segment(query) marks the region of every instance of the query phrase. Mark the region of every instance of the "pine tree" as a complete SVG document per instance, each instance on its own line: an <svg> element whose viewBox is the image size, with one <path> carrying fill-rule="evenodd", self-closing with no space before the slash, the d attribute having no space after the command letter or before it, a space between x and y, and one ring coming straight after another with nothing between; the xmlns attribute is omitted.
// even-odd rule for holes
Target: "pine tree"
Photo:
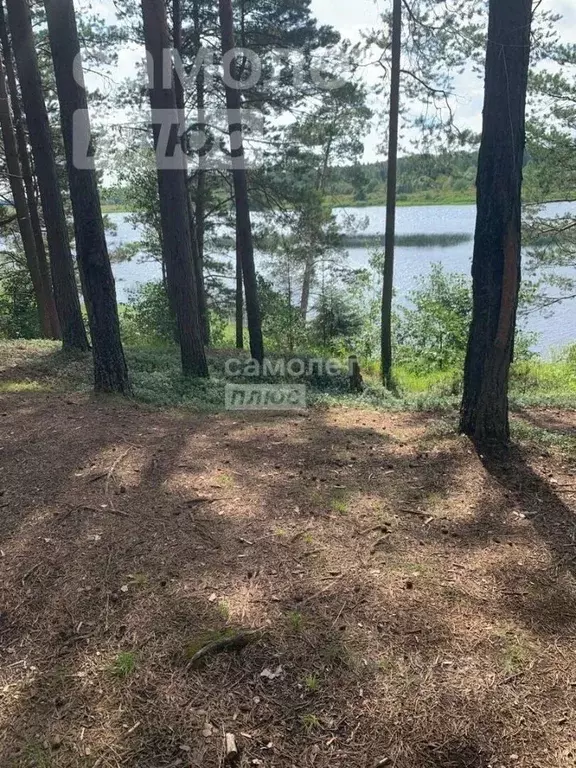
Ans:
<svg viewBox="0 0 576 768"><path fill-rule="evenodd" d="M390 389L394 386L392 371L392 311L395 239L398 150L400 106L400 83L402 16L402 0L394 0L393 9L389 117L388 160L385 246L382 295L381 339L382 379L384 386Z"/></svg>
<svg viewBox="0 0 576 768"><path fill-rule="evenodd" d="M185 163L180 167L166 168L166 156L174 151L180 143L180 138L174 138L170 149L160 146L160 122L153 122L154 145L157 153L157 171L163 244L168 294L171 298L176 316L183 371L186 375L208 376L208 372L198 311L196 279L194 267L185 173ZM170 87L163 88L163 52L170 49L166 10L162 0L142 0L144 32L146 47L149 57L149 90L152 113L160 117L165 128L170 124L172 136L179 123L173 79Z"/></svg>
<svg viewBox="0 0 576 768"><path fill-rule="evenodd" d="M203 251L201 256L197 227L192 208L192 201L187 188L187 203L196 285L198 310L204 344L208 346L210 342L210 328L204 280ZM181 4L180 0L172 0L172 26L174 50L181 58L182 54L182 27ZM175 77L175 89L176 103L182 123L185 123L185 97L183 85L179 77ZM183 153L187 150L185 133L183 132L181 139ZM184 171L187 187L188 183L187 168L185 166Z"/></svg>
<svg viewBox="0 0 576 768"><path fill-rule="evenodd" d="M10 29L30 141L41 198L51 263L53 289L61 327L63 346L72 349L87 350L89 345L82 317L61 193L58 178L51 135L28 5L26 0L7 0L8 21Z"/></svg>
<svg viewBox="0 0 576 768"><path fill-rule="evenodd" d="M532 0L490 0L482 138L479 156L477 183L477 219L472 271L473 277L473 312L465 368L464 391L461 410L461 430L480 442L491 441L506 443L509 438L508 392L510 364L512 360L521 272L521 193L525 138L525 114L531 39Z"/></svg>
<svg viewBox="0 0 576 768"><path fill-rule="evenodd" d="M131 390L121 339L114 281L106 243L95 170L90 167L82 167L82 159L74 155L82 141L86 139L86 148L91 155L90 125L85 87L79 80L82 74L79 42L73 0L46 0L45 7L60 110L60 114L74 222L77 255L88 314L93 350L95 391L129 395Z"/></svg>
<svg viewBox="0 0 576 768"><path fill-rule="evenodd" d="M12 120L16 143L16 147L22 180L25 192L29 219L33 235L36 258L44 305L41 313L48 316L49 322L48 336L54 339L61 339L60 325L53 292L49 265L43 237L33 177L28 150L24 120L19 96L14 68L12 51L7 30L3 5L0 0L0 47L4 62L7 90L12 111Z"/></svg>
<svg viewBox="0 0 576 768"><path fill-rule="evenodd" d="M0 125L4 147L4 151L12 196L27 265L33 288L39 315L40 327L43 336L49 338L52 334L51 318L48 309L49 296L45 294L46 287L43 283L40 272L34 238L18 155L16 141L6 86L4 69L0 56Z"/></svg>
<svg viewBox="0 0 576 768"><path fill-rule="evenodd" d="M262 361L264 357L264 352L254 253L244 149L243 144L240 91L230 81L238 82L239 73L233 60L229 73L225 73L225 79L229 81L225 85L231 152L232 171L236 212L236 226L237 248L242 268L251 355L255 360ZM233 14L231 0L219 0L219 8L223 55L235 49Z"/></svg>

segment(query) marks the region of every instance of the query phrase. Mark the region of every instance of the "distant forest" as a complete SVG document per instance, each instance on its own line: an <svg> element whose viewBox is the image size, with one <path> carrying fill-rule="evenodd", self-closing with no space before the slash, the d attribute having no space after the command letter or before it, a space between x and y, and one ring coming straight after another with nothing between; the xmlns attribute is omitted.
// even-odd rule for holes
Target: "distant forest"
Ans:
<svg viewBox="0 0 576 768"><path fill-rule="evenodd" d="M478 159L478 151L461 151L439 154L424 153L399 157L398 201L399 205L452 204L474 203L475 199L475 182ZM356 206L383 205L386 201L387 161L336 166L329 169L326 190L325 202L330 205ZM543 196L540 182L542 163L536 154L527 153L524 184L525 200L563 199L567 190L546 190ZM103 202L107 207L122 210L130 210L126 192L121 186L103 188ZM224 196L225 190L224 183L221 190Z"/></svg>

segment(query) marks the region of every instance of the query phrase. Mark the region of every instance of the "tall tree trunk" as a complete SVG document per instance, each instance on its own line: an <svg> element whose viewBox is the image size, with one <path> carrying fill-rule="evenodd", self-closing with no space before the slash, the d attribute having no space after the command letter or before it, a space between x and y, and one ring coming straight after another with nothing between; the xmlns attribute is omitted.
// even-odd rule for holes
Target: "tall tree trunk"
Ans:
<svg viewBox="0 0 576 768"><path fill-rule="evenodd" d="M207 302L204 271L205 235L206 227L206 206L207 182L206 155L208 151L207 146L201 146L198 152L198 167L196 181L195 206L196 237L198 248L198 256L205 307L205 315L204 330L206 336L205 340L208 345L210 338L210 320ZM196 79L196 87L198 131L200 135L204 135L206 130L205 115L205 72L204 67L200 67ZM196 53L200 51L202 44L200 11L198 0L193 3L192 11L194 27L194 49Z"/></svg>
<svg viewBox="0 0 576 768"><path fill-rule="evenodd" d="M3 5L0 0L0 46L4 62L9 98L12 109L13 123L19 161L26 197L30 221L33 233L38 267L46 309L50 323L49 337L56 339L61 339L60 325L53 293L50 269L44 243L38 210L36 194L28 150L24 122L17 85L12 56L12 50L8 36Z"/></svg>
<svg viewBox="0 0 576 768"><path fill-rule="evenodd" d="M390 97L387 185L386 226L382 297L381 337L382 380L385 388L392 389L394 385L392 370L392 309L395 245L396 209L398 145L400 98L400 77L402 22L402 0L394 0L392 26L392 53Z"/></svg>
<svg viewBox="0 0 576 768"><path fill-rule="evenodd" d="M200 320L203 341L205 345L209 346L209 324L203 270L203 264L200 255L197 232L197 224L195 220L188 185L188 173L186 167L184 171L187 191L187 203L193 259L196 279L198 312ZM180 0L173 0L172 9L173 45L178 54L182 57L182 21ZM175 88L176 104L181 116L182 126L185 126L185 96L182 82L179 77L175 77ZM183 131L181 139L183 154L187 153L186 135Z"/></svg>
<svg viewBox="0 0 576 768"><path fill-rule="evenodd" d="M236 211L236 227L237 247L240 254L245 293L251 356L260 362L264 359L264 353L254 254L244 150L243 144L240 91L229 83L225 87L231 150L231 155ZM230 0L219 0L219 12L222 42L222 50L224 55L235 48L232 5ZM236 66L232 63L227 76L236 79Z"/></svg>
<svg viewBox="0 0 576 768"><path fill-rule="evenodd" d="M196 194L196 217L198 249L200 261L203 265L204 254L205 232L206 225L205 221L206 213L207 174L206 167L206 147L200 147L198 155L198 164ZM196 87L198 119L198 130L200 134L204 133L206 129L204 109L205 109L205 79L203 67L201 68L197 76Z"/></svg>
<svg viewBox="0 0 576 768"><path fill-rule="evenodd" d="M31 145L40 192L49 249L54 293L62 334L64 348L87 350L89 345L82 317L62 199L60 191L52 141L35 46L29 10L26 0L7 0L8 18Z"/></svg>
<svg viewBox="0 0 576 768"><path fill-rule="evenodd" d="M314 275L314 268L315 264L313 255L309 253L306 259L305 264L302 282L302 287L300 305L300 310L303 321L306 323L309 305L312 282Z"/></svg>
<svg viewBox="0 0 576 768"><path fill-rule="evenodd" d="M209 347L211 335L210 322L204 272L204 249L205 227L205 206L206 184L206 170L199 166L196 190L195 221L196 221L196 241L197 249L195 257L195 262L197 265L197 278L199 290L199 308L201 319L203 336L205 344ZM203 164L204 160L201 155L199 163ZM201 125L198 130L202 130Z"/></svg>
<svg viewBox="0 0 576 768"><path fill-rule="evenodd" d="M461 413L461 430L480 442L491 441L506 443L509 439L508 390L510 364L512 360L521 272L521 201L522 171L525 143L525 113L530 51L532 0L490 0L482 138L478 164L477 189L477 217L472 271L473 279L473 312L465 368L464 390Z"/></svg>
<svg viewBox="0 0 576 768"><path fill-rule="evenodd" d="M244 349L244 303L243 288L242 259L241 252L237 241L236 246L235 275L235 325L236 349Z"/></svg>
<svg viewBox="0 0 576 768"><path fill-rule="evenodd" d="M172 155L180 142L177 132L179 124L173 80L169 88L163 88L163 51L171 49L164 0L142 0L145 45L151 61L149 75L149 89L152 112L157 121L153 125L154 144L157 155L157 171L164 252L169 293L174 301L183 371L186 375L209 376L204 348L197 302L198 294L193 260L192 235L189 223L187 199L188 192L185 175L185 162L179 167L167 167L166 154L174 165ZM167 128L169 121L171 125L172 145L167 150L160 145L160 128Z"/></svg>
<svg viewBox="0 0 576 768"><path fill-rule="evenodd" d="M3 140L8 176L28 270L31 278L38 311L42 336L50 338L52 330L48 306L48 297L45 293L39 269L35 243L19 161L14 131L6 87L4 68L0 56L0 126Z"/></svg>
<svg viewBox="0 0 576 768"><path fill-rule="evenodd" d="M74 153L75 143L81 142L83 133L91 148L90 127L85 87L78 82L82 75L79 42L73 0L46 0L45 5L60 111L60 115L74 220L77 257L82 276L93 349L95 391L130 395L131 389L121 339L114 280L108 253L95 172L94 168L84 167Z"/></svg>
<svg viewBox="0 0 576 768"><path fill-rule="evenodd" d="M305 266L303 275L301 296L300 303L300 309L303 321L306 323L309 305L312 284L315 274L315 258L313 249L310 248L305 261ZM330 135L324 151L321 167L317 178L316 189L322 198L324 196L329 166L333 143L333 136Z"/></svg>

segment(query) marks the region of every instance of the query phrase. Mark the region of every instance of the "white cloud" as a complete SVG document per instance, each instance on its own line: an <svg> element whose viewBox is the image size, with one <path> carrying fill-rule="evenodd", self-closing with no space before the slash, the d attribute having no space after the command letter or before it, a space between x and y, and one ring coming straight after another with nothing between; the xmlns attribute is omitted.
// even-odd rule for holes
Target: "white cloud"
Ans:
<svg viewBox="0 0 576 768"><path fill-rule="evenodd" d="M345 37L355 40L359 39L361 31L376 26L379 21L379 14L391 5L391 0L355 0L351 3L344 0L312 0L312 11L321 23L333 25ZM467 128L477 132L481 130L483 97L483 80L473 73L467 73L456 79L455 88L454 110L458 126L463 129ZM561 39L568 43L576 43L576 0L543 0L542 8L563 16L558 28ZM378 159L378 146L381 142L381 137L376 128L367 139L366 146L365 160L370 162Z"/></svg>
<svg viewBox="0 0 576 768"><path fill-rule="evenodd" d="M379 13L385 6L385 0L356 0L352 2L348 0L312 0L311 8L313 13L321 23L332 25L341 32L342 36L356 41L360 36L361 31L378 24Z"/></svg>
<svg viewBox="0 0 576 768"><path fill-rule="evenodd" d="M362 31L379 25L380 14L390 6L392 0L312 0L311 10L321 24L330 24L340 31L343 37L356 41L360 39ZM481 125L481 117L483 97L483 81L471 72L458 78L455 85L454 109L458 126L479 132ZM565 42L576 42L576 0L543 0L542 7L564 16L558 28ZM118 83L125 77L134 75L136 63L142 60L144 53L132 46L120 52L118 67L113 74L113 80ZM366 140L365 161L374 161L380 157L378 148L382 141L382 130L375 127ZM113 0L96 0L90 10L101 15L110 23L116 23ZM89 74L87 78L89 86L93 87L97 86L104 90L110 85L96 76ZM376 111L381 111L381 104L378 96L372 95L371 106ZM367 72L367 82L374 82L379 73Z"/></svg>

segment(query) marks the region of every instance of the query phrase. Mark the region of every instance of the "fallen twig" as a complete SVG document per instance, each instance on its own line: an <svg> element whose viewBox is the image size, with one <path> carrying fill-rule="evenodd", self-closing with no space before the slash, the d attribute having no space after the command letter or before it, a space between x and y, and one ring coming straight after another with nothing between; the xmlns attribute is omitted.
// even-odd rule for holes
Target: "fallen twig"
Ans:
<svg viewBox="0 0 576 768"><path fill-rule="evenodd" d="M401 513L414 515L425 519L429 517L429 514L421 511L408 508L402 508L397 510L397 511Z"/></svg>
<svg viewBox="0 0 576 768"><path fill-rule="evenodd" d="M321 589L303 601L303 605L313 600L325 592L337 583L346 573L342 573Z"/></svg>
<svg viewBox="0 0 576 768"><path fill-rule="evenodd" d="M88 483L93 483L97 481L106 477L107 477L108 473L106 472L101 472L88 478Z"/></svg>
<svg viewBox="0 0 576 768"><path fill-rule="evenodd" d="M335 628L334 627L337 623L345 608L347 603L346 599L340 609L336 617L333 621L331 628Z"/></svg>
<svg viewBox="0 0 576 768"><path fill-rule="evenodd" d="M117 510L114 506L103 505L99 507L92 506L88 505L79 505L71 510L69 514L72 512L77 511L83 510L97 512L106 512L112 514L123 516L128 516L127 512L121 510Z"/></svg>
<svg viewBox="0 0 576 768"><path fill-rule="evenodd" d="M187 500L185 501L183 506L187 506L196 504L205 503L212 503L223 499L220 497L198 497L198 498Z"/></svg>
<svg viewBox="0 0 576 768"><path fill-rule="evenodd" d="M499 685L507 685L524 676L525 672L524 671L520 671L507 677L500 681Z"/></svg>
<svg viewBox="0 0 576 768"><path fill-rule="evenodd" d="M190 664L193 665L207 656L217 654L222 652L239 651L248 645L261 639L264 633L263 629L257 629L240 632L233 635L217 639L208 643L197 651L190 659Z"/></svg>
<svg viewBox="0 0 576 768"><path fill-rule="evenodd" d="M28 577L29 577L40 567L41 563L37 563L28 571L23 575L22 580L21 580L23 585Z"/></svg>
<svg viewBox="0 0 576 768"><path fill-rule="evenodd" d="M380 531L383 532L387 532L390 526L384 523L383 523L366 528L355 531L357 536L363 536L369 533Z"/></svg>
<svg viewBox="0 0 576 768"><path fill-rule="evenodd" d="M119 456L113 463L107 473L106 478L105 489L104 493L107 498L109 497L109 486L110 480L115 470L122 460L125 458L132 448L131 446ZM110 499L110 503L113 509L115 507Z"/></svg>

